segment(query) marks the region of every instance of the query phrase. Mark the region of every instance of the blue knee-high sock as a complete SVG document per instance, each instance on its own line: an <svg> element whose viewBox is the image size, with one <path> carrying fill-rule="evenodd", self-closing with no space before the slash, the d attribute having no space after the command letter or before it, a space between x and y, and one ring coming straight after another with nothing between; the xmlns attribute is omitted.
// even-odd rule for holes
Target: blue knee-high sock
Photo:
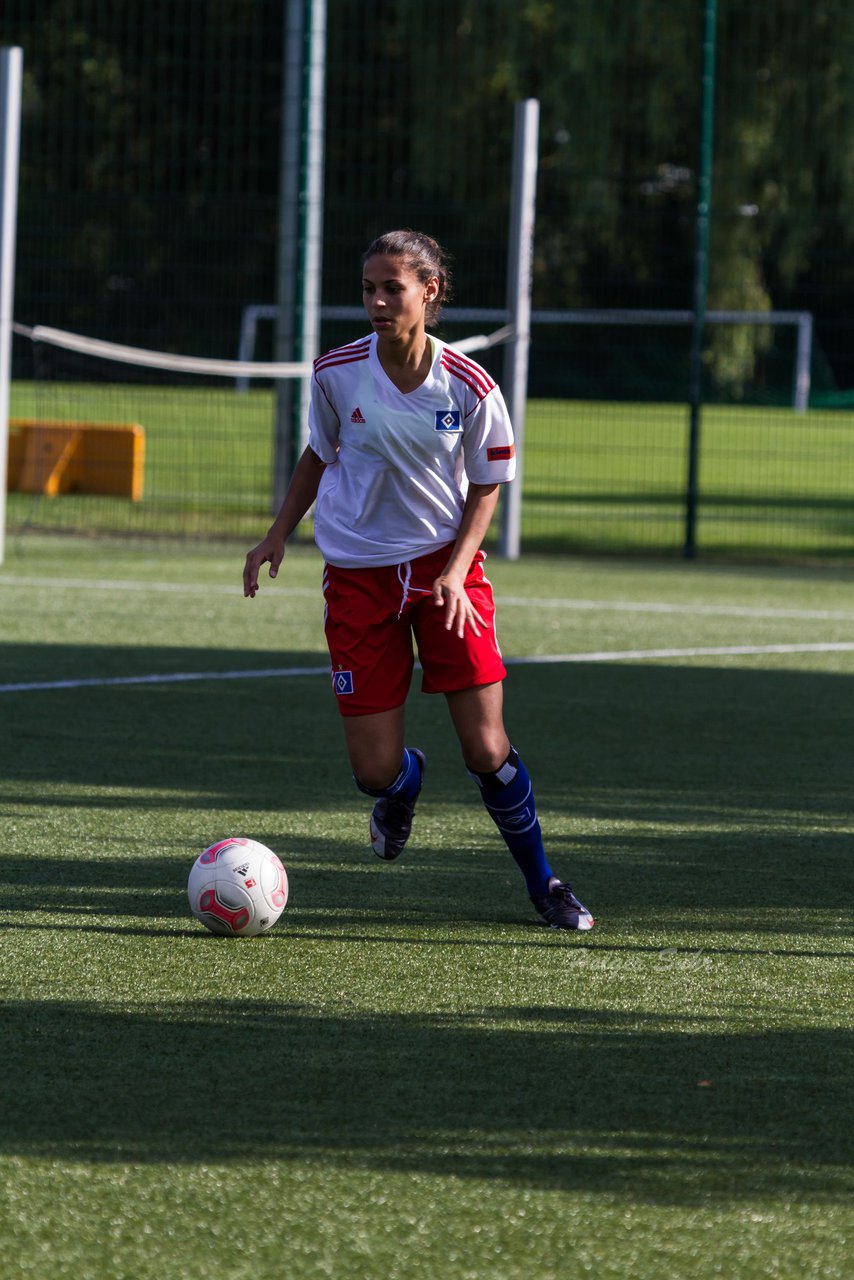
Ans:
<svg viewBox="0 0 854 1280"><path fill-rule="evenodd" d="M547 892L549 880L554 874L546 858L530 777L517 752L511 747L510 754L502 766L493 773L479 773L469 770L470 774L478 784L484 804L502 836L525 879L529 894L540 895Z"/></svg>
<svg viewBox="0 0 854 1280"><path fill-rule="evenodd" d="M399 798L407 802L412 801L418 794L421 787L422 771L420 761L413 751L404 747L402 767L398 775L388 787L380 789L371 789L364 785L354 773L353 778L357 788L365 794L377 798Z"/></svg>

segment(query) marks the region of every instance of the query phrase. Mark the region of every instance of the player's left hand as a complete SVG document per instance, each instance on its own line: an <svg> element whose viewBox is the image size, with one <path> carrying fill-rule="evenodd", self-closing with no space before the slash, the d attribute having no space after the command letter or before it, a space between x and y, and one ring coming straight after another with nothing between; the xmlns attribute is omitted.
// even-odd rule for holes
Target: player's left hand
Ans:
<svg viewBox="0 0 854 1280"><path fill-rule="evenodd" d="M476 635L480 636L480 627L487 627L485 622L474 606L465 590L462 579L452 574L442 574L433 583L433 601L435 606L445 608L445 626L447 630L455 630L457 635L462 639L467 624Z"/></svg>

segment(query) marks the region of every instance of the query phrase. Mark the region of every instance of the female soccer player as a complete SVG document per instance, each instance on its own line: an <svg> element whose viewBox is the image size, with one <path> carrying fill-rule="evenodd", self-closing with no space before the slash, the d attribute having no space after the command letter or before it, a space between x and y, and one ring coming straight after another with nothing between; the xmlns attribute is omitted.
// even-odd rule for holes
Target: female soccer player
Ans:
<svg viewBox="0 0 854 1280"><path fill-rule="evenodd" d="M483 572L482 546L503 485L515 474L513 433L501 392L484 368L428 333L449 293L449 274L443 249L430 237L407 229L383 234L370 245L362 260L362 292L372 334L317 358L312 378L308 445L297 464L282 506L264 539L245 557L244 596L255 597L261 565L269 561L271 579L277 576L288 538L315 501L315 540L324 558L325 633L331 659L331 675L356 786L375 801L369 824L373 851L384 860L397 859L406 844L425 769L424 753L405 744L405 704L413 670L413 634L423 670L422 691L444 694L466 767L519 868L541 922L554 928L590 930L594 918L550 867L544 848L530 778L503 725L503 682L506 673L496 639L492 589Z"/></svg>

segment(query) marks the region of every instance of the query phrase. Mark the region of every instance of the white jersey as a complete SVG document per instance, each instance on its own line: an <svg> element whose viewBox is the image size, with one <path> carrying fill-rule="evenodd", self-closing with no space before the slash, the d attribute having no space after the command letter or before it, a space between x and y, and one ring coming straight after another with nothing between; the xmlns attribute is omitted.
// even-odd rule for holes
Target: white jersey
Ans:
<svg viewBox="0 0 854 1280"><path fill-rule="evenodd" d="M344 568L396 564L425 554L456 539L469 483L490 484L512 481L516 471L512 427L500 389L480 365L432 336L433 361L426 380L413 392L401 393L384 371L377 354L377 337L373 334L321 356L314 365L309 416L309 446L327 466L320 481L314 519L316 542L327 563Z"/></svg>

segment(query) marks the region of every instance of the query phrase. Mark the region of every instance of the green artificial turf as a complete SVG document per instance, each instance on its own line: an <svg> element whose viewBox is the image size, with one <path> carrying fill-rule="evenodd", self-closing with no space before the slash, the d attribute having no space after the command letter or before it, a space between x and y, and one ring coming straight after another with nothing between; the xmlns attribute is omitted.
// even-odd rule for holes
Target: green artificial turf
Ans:
<svg viewBox="0 0 854 1280"><path fill-rule="evenodd" d="M324 668L318 556L306 546L290 551L279 579L246 602L238 588L244 547L98 543L11 536L0 575L0 956L4 1063L0 1128L0 1248L9 1280L224 1280L333 1277L339 1280L546 1280L576 1273L613 1277L847 1277L851 1223L850 1062L852 651L852 582L851 571L490 558L505 656L507 727L531 770L552 860L598 917L591 935L564 935L537 927L522 884L463 770L442 699L410 696L410 740L425 747L430 765L411 843L399 865L384 866L366 850L367 803L351 785L333 699L324 674L247 677L250 672ZM185 876L201 848L227 834L253 835L279 852L290 871L291 902L270 936L253 940L215 939L189 917Z"/></svg>
<svg viewBox="0 0 854 1280"><path fill-rule="evenodd" d="M84 422L134 422L145 429L144 494L141 502L69 492L57 498L18 492L9 494L9 522L16 529L249 537L269 516L273 483L274 405L272 391L257 388L240 395L231 386L141 386L126 382L41 382L12 384L12 414L18 418ZM536 400L528 403L520 461L522 479L521 534L526 550L678 554L685 543L688 462L688 413L685 405ZM854 560L854 535L850 515L854 496L854 413L816 410L804 414L774 407L704 406L699 434L697 548L707 556Z"/></svg>

